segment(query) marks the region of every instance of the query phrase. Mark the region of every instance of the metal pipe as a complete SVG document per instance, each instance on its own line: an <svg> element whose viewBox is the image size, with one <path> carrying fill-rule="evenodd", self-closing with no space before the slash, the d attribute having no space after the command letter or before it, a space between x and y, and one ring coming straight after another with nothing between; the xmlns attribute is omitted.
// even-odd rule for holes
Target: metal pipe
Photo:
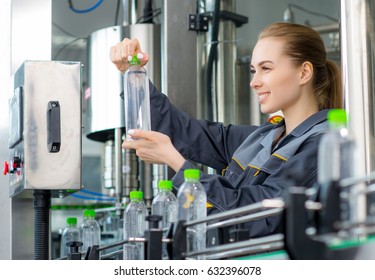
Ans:
<svg viewBox="0 0 375 280"><path fill-rule="evenodd" d="M209 254L223 252L242 248L268 244L276 242L283 242L284 238L284 234L274 234L276 235L265 236L267 237L262 237L245 241L238 242L222 245L210 247L200 251L198 251L186 253L186 257L192 257L198 255Z"/></svg>
<svg viewBox="0 0 375 280"><path fill-rule="evenodd" d="M132 25L130 24L135 24L137 19L137 0L124 0L122 1L123 5L123 26Z"/></svg>
<svg viewBox="0 0 375 280"><path fill-rule="evenodd" d="M372 54L374 53L373 46L375 46L374 33L374 20L373 16L375 9L373 0L341 0L341 60L343 75L343 85L345 97L345 107L349 114L349 127L354 136L358 148L357 155L359 156L355 165L357 168L356 175L361 176L368 173L374 169L375 157L373 157L375 144L374 131L374 88L375 84L373 72L375 72ZM363 193L365 189L365 184L358 184L355 188L351 188L351 194L353 198L350 205L351 213L350 221L354 224L362 224L366 218L366 198Z"/></svg>
<svg viewBox="0 0 375 280"><path fill-rule="evenodd" d="M224 221L218 222L214 224L207 225L207 230L211 230L212 229L217 228L234 225L243 223L273 216L282 213L283 209L279 209L275 208L277 209L270 209L255 213L240 217L231 219Z"/></svg>
<svg viewBox="0 0 375 280"><path fill-rule="evenodd" d="M217 214L211 215L203 219L200 219L185 223L186 226L192 226L200 223L213 221L217 220L222 220L234 217L252 213L263 210L269 208L283 208L285 207L285 203L280 199L265 199L265 200L243 207L227 211L226 212Z"/></svg>
<svg viewBox="0 0 375 280"><path fill-rule="evenodd" d="M35 231L34 240L34 260L49 260L50 256L50 217L51 195L51 191L47 190L34 190L34 233Z"/></svg>
<svg viewBox="0 0 375 280"><path fill-rule="evenodd" d="M258 254L264 252L264 253L277 250L284 249L285 245L284 242L275 242L267 244L254 246L246 248L242 248L235 250L205 256L206 260L228 259L229 258L241 256L254 254Z"/></svg>
<svg viewBox="0 0 375 280"><path fill-rule="evenodd" d="M325 25L315 26L312 28L314 29L318 32L322 34L326 33L339 32L340 30L340 26L338 22L336 23L329 24Z"/></svg>
<svg viewBox="0 0 375 280"><path fill-rule="evenodd" d="M116 203L121 203L123 194L123 190L122 186L123 186L122 165L122 128L115 128L115 133L114 131L115 137L114 145L115 153L115 189Z"/></svg>
<svg viewBox="0 0 375 280"><path fill-rule="evenodd" d="M236 27L233 21L228 20L226 21L221 21L220 24L218 42L217 74L215 83L217 92L216 97L217 117L216 121L222 122L226 124L237 123L239 118L238 113L238 102L237 104L238 96L236 74L236 66L235 62L237 58L236 33ZM236 13L236 1L230 0L221 0L220 6L222 10Z"/></svg>

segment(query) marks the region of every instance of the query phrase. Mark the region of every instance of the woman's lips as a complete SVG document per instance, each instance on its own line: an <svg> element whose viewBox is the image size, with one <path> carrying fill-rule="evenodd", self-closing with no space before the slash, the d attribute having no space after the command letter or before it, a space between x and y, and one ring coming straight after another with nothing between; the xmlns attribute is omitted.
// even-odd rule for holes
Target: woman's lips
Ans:
<svg viewBox="0 0 375 280"><path fill-rule="evenodd" d="M267 98L270 94L269 92L260 92L256 93L258 94L258 100L260 104L264 103Z"/></svg>

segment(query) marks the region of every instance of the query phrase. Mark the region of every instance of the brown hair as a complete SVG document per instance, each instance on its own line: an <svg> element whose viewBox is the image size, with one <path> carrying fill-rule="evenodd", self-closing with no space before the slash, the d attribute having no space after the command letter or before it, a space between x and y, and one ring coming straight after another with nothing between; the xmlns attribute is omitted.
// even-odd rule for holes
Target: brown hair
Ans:
<svg viewBox="0 0 375 280"><path fill-rule="evenodd" d="M299 65L307 61L313 64L313 87L316 94L319 109L343 108L343 97L340 71L338 67L333 61L327 60L325 46L323 41L319 33L313 29L307 26L291 23L281 22L283 23L274 23L265 28L259 35L259 39L269 37L273 37L283 39L285 42L284 53L287 55Z"/></svg>

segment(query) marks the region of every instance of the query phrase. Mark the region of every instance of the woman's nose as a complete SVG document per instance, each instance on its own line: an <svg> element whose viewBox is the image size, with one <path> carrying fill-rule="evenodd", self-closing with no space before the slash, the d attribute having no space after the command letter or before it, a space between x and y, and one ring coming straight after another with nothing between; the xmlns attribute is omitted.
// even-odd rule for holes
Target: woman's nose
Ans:
<svg viewBox="0 0 375 280"><path fill-rule="evenodd" d="M252 76L252 78L250 82L250 87L254 89L260 86L261 83L259 78L255 72Z"/></svg>

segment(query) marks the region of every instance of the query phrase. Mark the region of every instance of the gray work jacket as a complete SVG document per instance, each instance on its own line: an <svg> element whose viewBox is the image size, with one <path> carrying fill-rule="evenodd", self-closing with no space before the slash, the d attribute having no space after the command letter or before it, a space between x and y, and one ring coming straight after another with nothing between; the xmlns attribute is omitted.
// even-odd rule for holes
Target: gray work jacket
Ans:
<svg viewBox="0 0 375 280"><path fill-rule="evenodd" d="M327 110L320 111L307 119L279 142L275 145L273 144L285 130L284 120L277 124L267 123L261 126L233 125L225 126L221 123L195 119L175 108L164 94L161 94L150 82L151 114L152 130L158 131L168 135L176 148L187 160L181 168L172 179L174 187L178 188L183 182L183 170L190 168L197 168L196 162L211 167L216 170L218 174L201 174L201 181L207 193L207 201L214 206L208 209L208 214L222 212L244 206L267 199L281 197L283 190L292 184L288 176L297 175L299 184L308 188L313 186L317 179L317 159L318 147L321 136L327 129ZM255 237L267 235L280 231L282 227L281 217L277 216L247 223L243 225L249 230L249 237Z"/></svg>

